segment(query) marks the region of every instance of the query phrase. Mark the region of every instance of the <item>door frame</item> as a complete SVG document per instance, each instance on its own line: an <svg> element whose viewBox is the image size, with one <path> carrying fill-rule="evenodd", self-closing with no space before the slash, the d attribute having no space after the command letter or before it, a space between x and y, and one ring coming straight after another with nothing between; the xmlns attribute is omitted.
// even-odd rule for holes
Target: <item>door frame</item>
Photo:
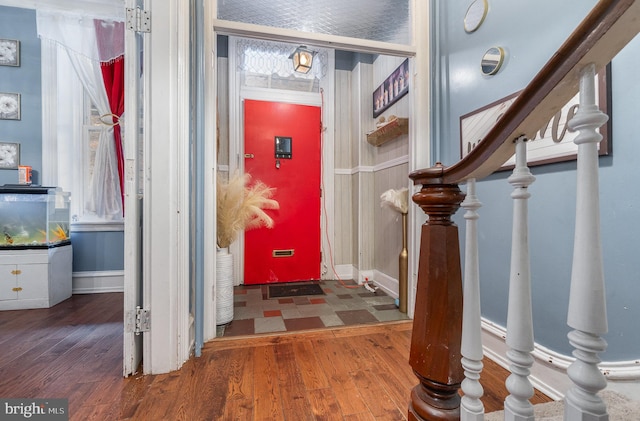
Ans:
<svg viewBox="0 0 640 421"><path fill-rule="evenodd" d="M335 56L333 50L328 50L328 60L327 73L320 83L320 87L323 93L310 93L271 89L251 88L241 88L239 74L234 71L229 71L229 175L236 171L244 173L244 135L244 99L317 106L321 107L321 117L324 131L321 137L321 181L323 189L323 195L321 201L321 249L323 256L320 269L321 279L329 279L333 276L329 272L330 264L325 260L330 258L328 251L329 247L328 239L334 239L334 218L332 210L334 209L334 115L331 108L323 105L334 103L334 84ZM234 256L234 286L244 283L244 236L240 236L230 247L230 251ZM234 42L239 37L229 36L229 69L237 69L237 53Z"/></svg>
<svg viewBox="0 0 640 421"><path fill-rule="evenodd" d="M123 373L124 377L135 374L143 358L144 350L143 339L145 334L135 334L128 325L131 320L135 319L134 310L137 306L144 307L143 298L146 289L143 283L141 255L142 247L141 200L138 196L140 163L138 157L140 143L144 140L140 138L140 129L145 127L138 118L133 118L125 126L123 150L125 163L124 201L123 205L126 210L124 217L124 279L123 283L124 321L123 346ZM139 100L140 84L140 49L144 48L144 35L141 40L138 35L133 31L125 29L125 110L137 110L127 115L138 115L140 110L144 111L143 102ZM134 8L139 5L140 0L126 0L126 8Z"/></svg>
<svg viewBox="0 0 640 421"><path fill-rule="evenodd" d="M193 317L190 311L190 221L193 210L190 206L190 122L189 118L190 106L190 3L179 0L167 0L157 1L143 0L145 10L151 12L151 32L144 35L144 103L143 107L144 179L142 213L142 258L143 308L150 310L150 331L143 333L144 374L159 374L178 369L188 360L194 345ZM129 119L139 117L134 113L128 112Z"/></svg>

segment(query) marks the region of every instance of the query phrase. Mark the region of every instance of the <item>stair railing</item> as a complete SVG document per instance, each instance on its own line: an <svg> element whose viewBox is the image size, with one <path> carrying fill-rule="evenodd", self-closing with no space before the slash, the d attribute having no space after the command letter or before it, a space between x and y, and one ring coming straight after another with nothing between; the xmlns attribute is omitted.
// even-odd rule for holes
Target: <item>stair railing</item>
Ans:
<svg viewBox="0 0 640 421"><path fill-rule="evenodd" d="M409 411L409 420L456 420L482 420L484 410L480 401L482 390L479 380L483 364L479 328L479 290L476 229L479 202L475 195L475 180L483 178L495 171L516 152L520 166L508 180L514 185L514 243L518 249L513 252L510 288L514 290L514 304L509 304L507 339L512 374L506 382L510 394L505 403L505 419L524 420L534 418L528 398L534 393L528 378L532 363L533 335L529 315L511 316L525 308L524 314L531 311L528 263L526 188L533 180L526 168L525 139L529 138L580 90L582 115L572 125L581 132L578 138L578 207L576 218L576 244L582 242L590 247L576 247L574 253L568 323L574 330L569 335L576 360L567 372L574 385L567 394L566 417L571 420L607 419L606 409L596 394L607 385L597 367L598 355L607 346L600 336L607 330L604 310L604 284L601 261L593 258L592 241L597 241L595 254L600 253L597 169L597 127L605 122L591 106L594 75L640 32L640 0L601 0L523 91L477 146L459 162L448 167L438 163L433 167L414 171L408 176L421 188L412 198L429 217L422 227L414 319L409 362L420 383L412 390ZM464 310L458 231L451 218L461 205L467 210L467 256L465 271L465 306ZM468 190L467 199L458 186L465 182ZM459 391L461 385L465 395L461 402Z"/></svg>

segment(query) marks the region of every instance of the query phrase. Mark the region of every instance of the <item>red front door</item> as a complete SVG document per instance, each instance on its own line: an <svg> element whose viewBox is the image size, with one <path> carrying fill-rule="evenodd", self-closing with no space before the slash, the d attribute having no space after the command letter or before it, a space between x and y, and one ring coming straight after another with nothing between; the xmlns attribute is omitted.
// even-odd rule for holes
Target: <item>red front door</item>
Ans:
<svg viewBox="0 0 640 421"><path fill-rule="evenodd" d="M251 174L253 183L258 180L276 189L274 197L279 203L280 209L267 211L274 220L273 229L262 228L245 231L244 284L257 284L320 279L320 206L321 114L320 107L250 100L244 100L245 171Z"/></svg>

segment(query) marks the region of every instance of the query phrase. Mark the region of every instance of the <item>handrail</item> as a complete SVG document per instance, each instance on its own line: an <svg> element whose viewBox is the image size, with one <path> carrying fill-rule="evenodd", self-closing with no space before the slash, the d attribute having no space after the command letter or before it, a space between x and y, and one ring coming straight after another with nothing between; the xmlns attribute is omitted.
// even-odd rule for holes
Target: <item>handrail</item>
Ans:
<svg viewBox="0 0 640 421"><path fill-rule="evenodd" d="M594 63L597 69L601 69L611 61L621 49L629 43L640 30L640 1L630 0L600 0L582 22L522 92L479 144L467 155L457 163L448 167L438 166L414 171L408 175L416 185L441 184L457 184L471 178L481 179L491 174L506 162L515 152L515 140L522 135L530 138L578 92L580 69L590 63Z"/></svg>
<svg viewBox="0 0 640 421"><path fill-rule="evenodd" d="M411 197L429 217L421 227L420 252L416 288L414 317L409 362L419 382L412 390L408 413L409 420L460 420L460 398L459 389L465 377L461 361L463 298L458 229L452 218L465 197L458 185L467 180L483 178L496 170L515 153L515 140L522 136L530 138L578 92L581 71L588 66L592 72L605 66L640 32L640 0L600 0L593 9L506 111L489 132L469 154L452 166L445 167L439 163L432 167L415 171L408 175L415 184L421 184L422 188ZM479 368L476 360L471 360L471 373ZM598 351L593 345L589 357Z"/></svg>

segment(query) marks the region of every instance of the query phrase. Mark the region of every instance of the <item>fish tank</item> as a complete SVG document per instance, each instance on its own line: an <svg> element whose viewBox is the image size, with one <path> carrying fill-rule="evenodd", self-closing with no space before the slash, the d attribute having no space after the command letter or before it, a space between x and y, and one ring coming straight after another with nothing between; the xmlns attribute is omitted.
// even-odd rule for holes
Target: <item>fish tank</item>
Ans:
<svg viewBox="0 0 640 421"><path fill-rule="evenodd" d="M5 185L0 187L0 249L11 249L50 248L70 244L69 232L70 228L70 193L62 191L60 187L43 187L23 185Z"/></svg>

